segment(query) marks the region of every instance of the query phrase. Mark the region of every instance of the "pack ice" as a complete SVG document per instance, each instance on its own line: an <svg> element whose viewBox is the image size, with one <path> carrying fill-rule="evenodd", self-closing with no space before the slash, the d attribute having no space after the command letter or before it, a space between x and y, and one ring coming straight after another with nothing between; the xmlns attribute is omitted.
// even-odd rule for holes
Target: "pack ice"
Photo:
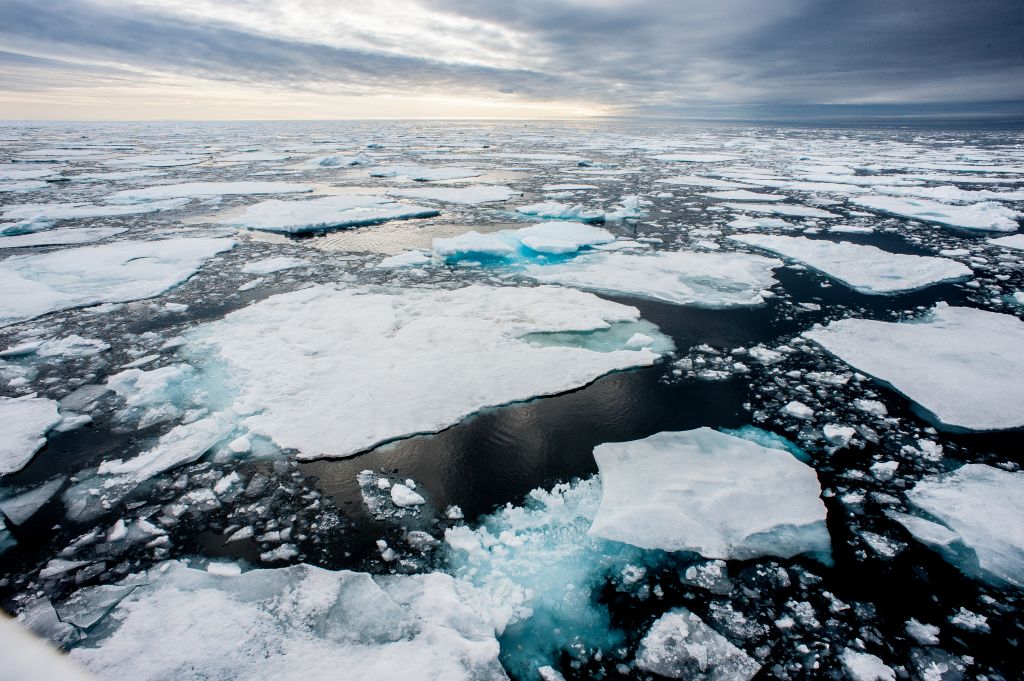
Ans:
<svg viewBox="0 0 1024 681"><path fill-rule="evenodd" d="M237 575L220 575L172 562L156 568L89 631L87 643L71 650L70 656L101 678L141 681L212 681L231 678L299 680L322 678L325 670L343 670L345 678L390 681L422 679L427 672L431 678L473 681L508 679L498 660L499 647L492 626L476 609L473 587L441 573L371 577L368 573L326 570L303 564L277 569L257 569ZM101 614L110 607L108 599L98 604Z"/></svg>
<svg viewBox="0 0 1024 681"><path fill-rule="evenodd" d="M217 222L221 224L257 230L288 233L300 233L370 225L397 219L432 217L440 214L439 210L399 203L387 197L358 195L339 195L306 200L266 200L247 207L238 214L225 217Z"/></svg>
<svg viewBox="0 0 1024 681"><path fill-rule="evenodd" d="M844 319L802 334L857 369L874 377L914 402L929 420L952 429L987 431L1024 427L1024 364L1020 361L1024 342L1024 322L1013 316L940 303L924 318L895 323L860 319Z"/></svg>
<svg viewBox="0 0 1024 681"><path fill-rule="evenodd" d="M921 289L937 283L963 280L973 275L972 270L965 265L947 258L899 254L891 253L872 246L843 242L773 235L732 235L730 239L796 260L865 294L896 294Z"/></svg>
<svg viewBox="0 0 1024 681"><path fill-rule="evenodd" d="M0 477L22 469L46 442L46 433L59 422L58 405L53 400L31 396L16 398L0 397L0 421L3 425L0 435Z"/></svg>
<svg viewBox="0 0 1024 681"><path fill-rule="evenodd" d="M754 307L764 303L764 291L775 283L772 269L784 265L780 260L744 253L700 253L692 251L678 251L635 255L623 253L602 253L582 256L566 262L544 265L533 265L526 268L525 275L541 283L552 283L605 293L640 297L681 305L710 308Z"/></svg>
<svg viewBox="0 0 1024 681"><path fill-rule="evenodd" d="M906 495L911 506L926 517L895 513L891 513L915 538L932 548L967 574L999 585L1008 584L1024 589L1024 473L1006 471L983 464L966 464L953 473L919 481Z"/></svg>
<svg viewBox="0 0 1024 681"><path fill-rule="evenodd" d="M641 321L637 310L576 291L554 287L517 288L476 285L454 290L412 289L337 289L323 285L275 296L186 333L191 353L221 363L236 399L234 409L249 416L242 421L251 431L271 437L280 447L297 449L302 459L349 456L389 440L442 429L483 408L578 388L611 371L652 364L672 344L653 325ZM653 337L650 347L628 349L627 340L637 331Z"/></svg>
<svg viewBox="0 0 1024 681"><path fill-rule="evenodd" d="M705 428L680 432L663 432L638 441L602 444L594 449L603 488L601 503L590 530L591 535L648 549L695 552L707 558L743 560L767 555L789 557L804 553L829 554L831 548L820 484L814 469L784 450L766 447L752 441Z"/></svg>
<svg viewBox="0 0 1024 681"><path fill-rule="evenodd" d="M880 212L970 230L1010 232L1017 231L1018 221L1024 214L992 201L963 205L953 205L930 200L883 196L851 198L851 203Z"/></svg>
<svg viewBox="0 0 1024 681"><path fill-rule="evenodd" d="M32 318L54 311L109 302L133 301L156 296L191 277L207 259L234 246L232 239L216 238L181 238L155 241L127 241L101 245L61 250L40 255L16 256L0 261L0 288L5 294L0 300L0 326Z"/></svg>

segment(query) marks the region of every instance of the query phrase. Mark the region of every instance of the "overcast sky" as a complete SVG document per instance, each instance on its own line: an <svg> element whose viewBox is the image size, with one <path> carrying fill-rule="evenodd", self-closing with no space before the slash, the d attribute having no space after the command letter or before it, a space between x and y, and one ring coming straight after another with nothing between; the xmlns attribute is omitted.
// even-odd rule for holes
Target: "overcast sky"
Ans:
<svg viewBox="0 0 1024 681"><path fill-rule="evenodd" d="M0 118L171 118L548 117L606 115L760 117L854 113L981 115L1024 111L1024 0L376 0L0 0Z"/></svg>

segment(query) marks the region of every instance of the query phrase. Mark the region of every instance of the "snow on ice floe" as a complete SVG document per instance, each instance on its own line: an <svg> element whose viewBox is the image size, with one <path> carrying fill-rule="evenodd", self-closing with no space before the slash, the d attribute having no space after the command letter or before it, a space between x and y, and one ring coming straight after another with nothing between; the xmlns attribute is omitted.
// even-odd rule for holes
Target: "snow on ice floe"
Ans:
<svg viewBox="0 0 1024 681"><path fill-rule="evenodd" d="M171 154L144 154L103 161L104 165L115 167L129 167L168 168L195 165L207 161L209 157Z"/></svg>
<svg viewBox="0 0 1024 681"><path fill-rule="evenodd" d="M250 415L241 422L255 433L270 437L282 448L295 448L302 459L349 456L387 441L419 433L436 432L483 408L565 391L587 384L607 372L652 364L671 344L653 325L640 321L637 310L573 290L551 287L523 288L472 286L451 291L419 289L363 290L318 286L273 297L186 333L191 352L223 363L228 386L236 395L235 410ZM638 331L658 339L661 349L626 349L626 340ZM324 419L324 408L339 415Z"/></svg>
<svg viewBox="0 0 1024 681"><path fill-rule="evenodd" d="M195 182L152 186L138 189L123 190L107 195L104 200L116 204L131 204L182 198L201 198L232 195L256 195L302 193L312 192L314 188L308 185L287 182L269 181L240 181L238 182Z"/></svg>
<svg viewBox="0 0 1024 681"><path fill-rule="evenodd" d="M411 180L423 182L428 181L451 180L463 179L483 175L482 171L472 168L445 166L424 166L411 164L401 165L382 166L370 170L370 177L392 177L407 178Z"/></svg>
<svg viewBox="0 0 1024 681"><path fill-rule="evenodd" d="M701 153L691 152L689 153L675 153L659 154L651 156L652 159L665 162L698 163L714 163L738 160L738 157L729 155L709 153Z"/></svg>
<svg viewBox="0 0 1024 681"><path fill-rule="evenodd" d="M603 489L602 500L589 534L647 549L696 552L707 558L743 560L767 555L789 557L804 553L828 555L831 548L820 484L814 469L784 450L766 447L752 441L705 428L682 432L663 432L638 441L602 444L594 449Z"/></svg>
<svg viewBox="0 0 1024 681"><path fill-rule="evenodd" d="M993 201L964 205L952 205L930 200L882 196L856 197L850 199L853 204L884 213L970 230L1012 232L1018 229L1018 221L1024 214Z"/></svg>
<svg viewBox="0 0 1024 681"><path fill-rule="evenodd" d="M141 205L96 205L84 203L25 204L4 206L0 215L0 219L16 221L0 225L0 234L18 234L37 231L49 228L58 221L67 220L104 217L119 217L179 209L188 203L188 199L171 199L151 202Z"/></svg>
<svg viewBox="0 0 1024 681"><path fill-rule="evenodd" d="M1009 236L996 238L987 240L990 244L1004 248L1019 250L1024 250L1024 234L1016 234Z"/></svg>
<svg viewBox="0 0 1024 681"><path fill-rule="evenodd" d="M62 245L75 245L97 241L125 232L128 228L108 227L97 227L93 228L75 228L55 229L47 231L0 237L0 249Z"/></svg>
<svg viewBox="0 0 1024 681"><path fill-rule="evenodd" d="M3 425L0 435L0 477L22 469L46 442L46 433L60 421L57 402L48 399L30 396L16 398L0 397L0 421Z"/></svg>
<svg viewBox="0 0 1024 681"><path fill-rule="evenodd" d="M247 274L251 274L264 275L305 266L310 264L308 261L298 258L283 256L278 256L249 262L242 267L242 271Z"/></svg>
<svg viewBox="0 0 1024 681"><path fill-rule="evenodd" d="M796 217L829 218L840 217L836 214L822 209L807 206L790 204L783 204L733 203L723 203L725 207L736 210Z"/></svg>
<svg viewBox="0 0 1024 681"><path fill-rule="evenodd" d="M666 613L656 620L641 641L635 662L639 669L673 679L706 679L710 681L748 681L761 669L760 664L704 623L698 616L683 607Z"/></svg>
<svg viewBox="0 0 1024 681"><path fill-rule="evenodd" d="M679 176L673 176L656 180L656 182L666 184L684 186L692 186L725 190L753 189L755 185L751 184L704 177L693 175L681 175Z"/></svg>
<svg viewBox="0 0 1024 681"><path fill-rule="evenodd" d="M989 190L966 190L953 186L915 187L889 186L882 185L873 188L877 192L897 196L907 196L935 200L944 202L1001 201L1024 201L1024 190L995 191Z"/></svg>
<svg viewBox="0 0 1024 681"><path fill-rule="evenodd" d="M920 481L906 493L908 503L923 516L890 512L915 538L932 548L968 575L1000 585L1008 584L1024 589L1024 473L1006 471L983 464L967 464L953 472Z"/></svg>
<svg viewBox="0 0 1024 681"><path fill-rule="evenodd" d="M772 202L781 201L789 198L784 195L761 193L742 190L734 190L702 193L701 195L713 199L725 201L765 201Z"/></svg>
<svg viewBox="0 0 1024 681"><path fill-rule="evenodd" d="M508 187L487 185L463 187L419 187L404 189L393 189L388 191L388 195L404 198L431 200L442 202L470 205L505 201L521 193Z"/></svg>
<svg viewBox="0 0 1024 681"><path fill-rule="evenodd" d="M542 202L516 208L516 212L528 216L551 220L567 220L587 223L605 221L605 215L604 211L585 209L582 204L571 205L554 202Z"/></svg>
<svg viewBox="0 0 1024 681"><path fill-rule="evenodd" d="M913 291L939 283L965 280L974 274L966 265L947 258L890 253L873 246L843 242L773 235L732 235L729 239L796 260L865 294L891 294Z"/></svg>
<svg viewBox="0 0 1024 681"><path fill-rule="evenodd" d="M372 576L363 572L331 571L303 564L226 576L169 562L150 572L144 582L127 580L125 586L135 586L110 610L109 598L97 604L100 611L111 610L89 633L89 644L72 649L70 656L101 678L164 681L187 679L262 678L299 681L322 676L325 669L343 670L346 678L387 681L422 679L426 670L432 678L472 681L494 681L508 679L498 659L499 648L494 629L479 609L474 587L443 574Z"/></svg>
<svg viewBox="0 0 1024 681"><path fill-rule="evenodd" d="M633 296L682 305L711 308L724 308L758 306L765 302L764 290L776 283L772 271L783 264L780 260L744 253L706 253L690 251L678 251L635 255L624 253L604 253L581 256L562 263L527 266L524 275L542 283L552 283L611 294Z"/></svg>
<svg viewBox="0 0 1024 681"><path fill-rule="evenodd" d="M567 221L553 221L540 223L516 230L505 230L484 234L473 231L453 237L434 239L432 249L433 254L436 259L448 262L471 260L475 262L488 259L501 259L508 262L530 262L546 255L566 255L615 242L615 235L606 229L579 222Z"/></svg>
<svg viewBox="0 0 1024 681"><path fill-rule="evenodd" d="M223 218L218 223L255 230L289 233L311 232L371 225L392 220L431 217L439 215L439 210L396 202L387 197L360 195L338 195L306 200L266 200L247 207L239 213Z"/></svg>
<svg viewBox="0 0 1024 681"><path fill-rule="evenodd" d="M419 251L413 250L385 258L374 267L384 269L392 269L409 267L414 268L429 265L432 261L430 257Z"/></svg>
<svg viewBox="0 0 1024 681"><path fill-rule="evenodd" d="M924 318L895 323L861 319L844 319L802 334L858 370L870 375L904 395L922 409L929 420L953 429L989 431L1024 427L1024 364L1020 361L1024 342L1024 322L1013 316L964 307L951 307L940 303Z"/></svg>
<svg viewBox="0 0 1024 681"><path fill-rule="evenodd" d="M0 300L0 326L29 319L54 311L109 302L133 301L156 296L191 277L207 259L234 246L232 239L214 238L182 238L154 241L130 241L61 250L39 255L16 256L0 261L0 288L5 294Z"/></svg>

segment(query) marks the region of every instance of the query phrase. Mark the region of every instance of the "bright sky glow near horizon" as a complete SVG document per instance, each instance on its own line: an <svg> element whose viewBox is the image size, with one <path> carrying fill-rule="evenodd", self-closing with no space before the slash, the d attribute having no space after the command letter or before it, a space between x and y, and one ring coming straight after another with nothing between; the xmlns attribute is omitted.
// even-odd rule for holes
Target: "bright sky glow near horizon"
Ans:
<svg viewBox="0 0 1024 681"><path fill-rule="evenodd" d="M40 119L576 118L607 115L739 117L855 112L861 114L981 116L1024 111L1024 4L1016 0L911 0L895 3L885 0L723 0L714 3L689 0L375 0L371 2L316 0L0 0L0 119Z"/></svg>

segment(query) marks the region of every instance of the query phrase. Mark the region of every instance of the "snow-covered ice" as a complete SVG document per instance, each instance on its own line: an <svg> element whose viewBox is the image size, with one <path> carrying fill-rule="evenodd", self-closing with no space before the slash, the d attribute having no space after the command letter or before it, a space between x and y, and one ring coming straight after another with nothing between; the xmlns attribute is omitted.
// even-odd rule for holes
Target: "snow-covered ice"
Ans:
<svg viewBox="0 0 1024 681"><path fill-rule="evenodd" d="M127 228L111 227L93 227L91 228L78 228L56 229L47 231L0 237L0 249L7 248L15 248L49 246L56 245L75 245L97 241L125 232Z"/></svg>
<svg viewBox="0 0 1024 681"><path fill-rule="evenodd" d="M482 175L482 171L471 168L448 166L425 166L408 164L376 167L370 170L370 177L399 177L421 182L432 181L465 179Z"/></svg>
<svg viewBox="0 0 1024 681"><path fill-rule="evenodd" d="M990 239L987 241L993 245L1005 248L1017 250L1024 250L1024 233Z"/></svg>
<svg viewBox="0 0 1024 681"><path fill-rule="evenodd" d="M815 470L784 450L765 447L752 441L705 428L681 432L663 432L638 441L602 444L594 449L603 488L601 504L590 530L592 535L649 549L696 552L707 558L746 559L767 555L790 557L801 553L828 554L831 547L821 489Z"/></svg>
<svg viewBox="0 0 1024 681"><path fill-rule="evenodd" d="M710 681L747 681L760 671L761 665L705 623L695 614L684 608L679 608L670 611L657 619L641 641L636 660L638 669L672 679L706 679Z"/></svg>
<svg viewBox="0 0 1024 681"><path fill-rule="evenodd" d="M722 203L723 206L736 210L796 217L825 218L832 218L839 217L837 214L818 208L808 206L779 203Z"/></svg>
<svg viewBox="0 0 1024 681"><path fill-rule="evenodd" d="M993 201L964 205L953 205L930 200L881 196L850 198L853 204L883 213L891 214L928 222L932 222L967 230L1010 232L1016 231L1019 226L1018 221L1024 214Z"/></svg>
<svg viewBox="0 0 1024 681"><path fill-rule="evenodd" d="M1024 322L1014 316L975 309L939 304L924 318L897 323L860 319L844 319L802 334L857 369L892 387L922 408L931 420L954 429L986 431L1024 427L1024 411L1020 406L1024 398L1024 364L1020 361L1024 346Z"/></svg>
<svg viewBox="0 0 1024 681"><path fill-rule="evenodd" d="M10 324L54 311L109 302L132 301L156 296L194 275L208 258L234 247L232 239L216 238L178 238L155 241L130 241L62 250L40 255L16 256L0 261L0 288L5 294L0 300L0 325Z"/></svg>
<svg viewBox="0 0 1024 681"><path fill-rule="evenodd" d="M298 258L283 256L277 256L249 262L242 267L242 271L247 274L251 274L264 275L305 266L310 264L308 261Z"/></svg>
<svg viewBox="0 0 1024 681"><path fill-rule="evenodd" d="M471 205L506 201L520 193L508 187L487 185L477 185L465 187L419 187L404 189L392 189L388 191L389 195L401 198L432 200L441 202Z"/></svg>
<svg viewBox="0 0 1024 681"><path fill-rule="evenodd" d="M266 200L247 207L239 213L222 218L218 222L222 224L256 230L289 233L311 232L371 225L392 220L438 216L439 210L396 202L387 197L358 195L339 195L306 200Z"/></svg>
<svg viewBox="0 0 1024 681"><path fill-rule="evenodd" d="M21 398L0 397L0 421L3 425L0 435L0 477L22 469L46 442L46 433L60 421L57 402L49 399L32 396L19 397Z"/></svg>
<svg viewBox="0 0 1024 681"><path fill-rule="evenodd" d="M572 205L555 202L542 202L516 208L517 212L524 215L550 220L569 220L587 223L592 222L603 222L605 218L605 212L598 210L588 210L581 204Z"/></svg>
<svg viewBox="0 0 1024 681"><path fill-rule="evenodd" d="M873 246L800 237L750 234L729 236L732 240L772 252L798 261L833 278L862 293L871 294L892 294L918 290L938 283L965 280L974 274L968 266L947 258L890 253Z"/></svg>
<svg viewBox="0 0 1024 681"><path fill-rule="evenodd" d="M313 192L313 186L287 182L267 181L240 181L236 182L199 182L159 185L137 189L122 190L105 196L107 202L118 204L131 204L181 198L205 198L215 196L240 195L256 195L302 193Z"/></svg>
<svg viewBox="0 0 1024 681"><path fill-rule="evenodd" d="M179 209L188 203L188 199L169 199L161 201L154 201L138 205L96 205L84 203L24 204L3 206L0 219L15 221L0 227L0 233L7 235L38 231L48 228L60 221L78 219L106 217L118 217Z"/></svg>

